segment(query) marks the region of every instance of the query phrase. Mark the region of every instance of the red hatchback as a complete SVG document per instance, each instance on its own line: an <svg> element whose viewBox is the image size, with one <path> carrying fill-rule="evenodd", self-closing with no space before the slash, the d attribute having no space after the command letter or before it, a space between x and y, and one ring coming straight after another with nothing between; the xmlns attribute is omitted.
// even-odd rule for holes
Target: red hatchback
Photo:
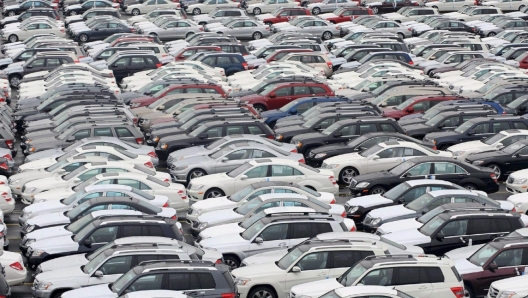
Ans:
<svg viewBox="0 0 528 298"><path fill-rule="evenodd" d="M311 11L301 7L288 7L286 8L282 8L277 10L271 17L264 15L260 16L256 16L257 19L267 25L277 24L278 23L287 22L291 19L298 16L311 15Z"/></svg>
<svg viewBox="0 0 528 298"><path fill-rule="evenodd" d="M203 93L204 95L211 94L220 94L224 97L227 97L227 94L224 89L220 86L209 84L190 84L172 85L165 88L159 91L151 96L141 96L130 101L131 108L145 107L166 96L179 94L186 93Z"/></svg>
<svg viewBox="0 0 528 298"><path fill-rule="evenodd" d="M363 7L348 7L346 8L341 8L331 13L324 14L320 15L321 18L335 24L339 23L344 22L350 21L361 16L368 15L374 15L372 9Z"/></svg>
<svg viewBox="0 0 528 298"><path fill-rule="evenodd" d="M410 98L396 107L388 108L383 111L382 116L392 118L397 120L404 116L416 113L426 112L427 110L442 101L453 100L459 100L464 98L459 96L445 95L427 95L425 96L417 96Z"/></svg>
<svg viewBox="0 0 528 298"><path fill-rule="evenodd" d="M191 46L189 47L183 48L179 50L174 54L175 58L175 61L183 61L187 59L189 57L197 53L202 52L212 52L216 51L221 52L222 50L220 47L216 46Z"/></svg>
<svg viewBox="0 0 528 298"><path fill-rule="evenodd" d="M289 83L282 83L276 84L274 88L261 92L263 93L249 95L241 97L239 101L252 104L255 109L260 112L272 109L278 109L291 102L292 101L302 97L315 96L334 96L335 94L331 88L325 84L313 82L291 82Z"/></svg>

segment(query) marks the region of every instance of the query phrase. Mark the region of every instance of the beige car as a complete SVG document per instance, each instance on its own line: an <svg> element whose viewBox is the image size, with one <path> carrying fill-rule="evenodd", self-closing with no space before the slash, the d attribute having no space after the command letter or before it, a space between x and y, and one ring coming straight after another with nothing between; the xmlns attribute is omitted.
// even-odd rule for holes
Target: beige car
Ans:
<svg viewBox="0 0 528 298"><path fill-rule="evenodd" d="M277 61L299 61L304 64L305 64L314 68L323 70L326 76L329 77L333 74L332 64L330 60L326 54L314 52L307 52L303 53L292 53L285 56Z"/></svg>

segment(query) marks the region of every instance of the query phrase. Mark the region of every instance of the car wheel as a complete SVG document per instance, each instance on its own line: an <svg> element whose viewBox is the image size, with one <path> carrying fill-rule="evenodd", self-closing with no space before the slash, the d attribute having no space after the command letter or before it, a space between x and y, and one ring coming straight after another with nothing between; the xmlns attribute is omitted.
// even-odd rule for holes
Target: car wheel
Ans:
<svg viewBox="0 0 528 298"><path fill-rule="evenodd" d="M375 6L371 8L373 9L372 10L374 14L378 14L379 12L379 8Z"/></svg>
<svg viewBox="0 0 528 298"><path fill-rule="evenodd" d="M432 6L433 9L437 9L438 11L438 7L436 6Z"/></svg>
<svg viewBox="0 0 528 298"><path fill-rule="evenodd" d="M19 86L21 77L18 75L12 75L9 79L10 85L15 88L18 88Z"/></svg>
<svg viewBox="0 0 528 298"><path fill-rule="evenodd" d="M193 9L192 13L195 15L197 15L201 14L201 10L198 8L194 8L196 9Z"/></svg>
<svg viewBox="0 0 528 298"><path fill-rule="evenodd" d="M475 298L475 296L472 289L469 285L465 284L464 287L464 297L467 298Z"/></svg>
<svg viewBox="0 0 528 298"><path fill-rule="evenodd" d="M204 199L214 198L219 197L225 196L225 193L221 190L217 188L215 188L208 190L204 195Z"/></svg>
<svg viewBox="0 0 528 298"><path fill-rule="evenodd" d="M132 15L137 16L140 14L140 10L136 8L131 11Z"/></svg>
<svg viewBox="0 0 528 298"><path fill-rule="evenodd" d="M501 178L501 171L502 173L500 166L496 164L490 164L488 167L492 169L494 172L497 180Z"/></svg>
<svg viewBox="0 0 528 298"><path fill-rule="evenodd" d="M13 43L18 41L18 36L14 34L10 35L8 39L9 39L10 42L14 42Z"/></svg>
<svg viewBox="0 0 528 298"><path fill-rule="evenodd" d="M385 193L386 191L386 189L384 187L380 186L376 186L370 189L369 194L380 194L380 195Z"/></svg>
<svg viewBox="0 0 528 298"><path fill-rule="evenodd" d="M239 267L240 266L240 262L237 257L229 255L227 255L223 257L224 261L224 263L230 267L230 269L235 269Z"/></svg>
<svg viewBox="0 0 528 298"><path fill-rule="evenodd" d="M17 14L13 11L10 11L8 14L8 16L14 16Z"/></svg>
<svg viewBox="0 0 528 298"><path fill-rule="evenodd" d="M77 15L77 12L76 11L72 11L68 13L70 14L68 15L72 16Z"/></svg>
<svg viewBox="0 0 528 298"><path fill-rule="evenodd" d="M519 12L520 11L525 8L525 5L521 5L519 8Z"/></svg>
<svg viewBox="0 0 528 298"><path fill-rule="evenodd" d="M258 112L259 112L259 114L265 111L266 111L266 109L263 105L259 104L255 104L257 105L254 105L254 109Z"/></svg>
<svg viewBox="0 0 528 298"><path fill-rule="evenodd" d="M253 41L254 40L258 40L262 38L262 34L259 32L254 32L252 36Z"/></svg>
<svg viewBox="0 0 528 298"><path fill-rule="evenodd" d="M194 32L189 32L186 34L186 38L187 38L195 34Z"/></svg>
<svg viewBox="0 0 528 298"><path fill-rule="evenodd" d="M273 290L272 290L268 287L257 287L253 289L248 296L248 298L277 298L277 297Z"/></svg>
<svg viewBox="0 0 528 298"><path fill-rule="evenodd" d="M79 36L79 40L84 43L85 42L87 42L89 38L88 37L86 34L82 34Z"/></svg>
<svg viewBox="0 0 528 298"><path fill-rule="evenodd" d="M323 40L327 40L331 39L333 35L332 34L331 32L327 31L325 32L324 32L322 36Z"/></svg>
<svg viewBox="0 0 528 298"><path fill-rule="evenodd" d="M66 292L67 291L62 291L58 290L60 291L55 291L51 296L51 298L60 298L62 294Z"/></svg>
<svg viewBox="0 0 528 298"><path fill-rule="evenodd" d="M261 13L261 9L259 8L254 8L253 13L255 15L260 15Z"/></svg>
<svg viewBox="0 0 528 298"><path fill-rule="evenodd" d="M317 15L321 13L321 12L320 8L316 7L312 9L312 13L313 15Z"/></svg>
<svg viewBox="0 0 528 298"><path fill-rule="evenodd" d="M402 33L397 33L398 36L402 39L406 38L404 37L406 36Z"/></svg>
<svg viewBox="0 0 528 298"><path fill-rule="evenodd" d="M491 32L489 33L488 33L487 37L492 37L496 35L496 33L495 32Z"/></svg>
<svg viewBox="0 0 528 298"><path fill-rule="evenodd" d="M468 190L477 190L477 188L474 184L468 183L469 184L465 184L461 186Z"/></svg>
<svg viewBox="0 0 528 298"><path fill-rule="evenodd" d="M351 180L356 176L359 175L358 170L352 167L346 167L340 172L339 177L339 181L346 184L350 184Z"/></svg>
<svg viewBox="0 0 528 298"><path fill-rule="evenodd" d="M187 180L188 182L195 178L201 177L206 175L208 174L204 171L200 169L194 169L190 171L187 177Z"/></svg>

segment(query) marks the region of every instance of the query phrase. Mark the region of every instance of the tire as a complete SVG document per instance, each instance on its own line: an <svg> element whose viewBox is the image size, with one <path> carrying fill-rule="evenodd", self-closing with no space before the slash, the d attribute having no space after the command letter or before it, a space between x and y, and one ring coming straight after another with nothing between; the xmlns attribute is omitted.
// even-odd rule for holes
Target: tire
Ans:
<svg viewBox="0 0 528 298"><path fill-rule="evenodd" d="M375 7L372 7L372 10L374 14L378 14L379 12L379 8L377 6L373 6Z"/></svg>
<svg viewBox="0 0 528 298"><path fill-rule="evenodd" d="M467 298L475 298L475 295L474 295L472 287L467 284L464 284L464 297Z"/></svg>
<svg viewBox="0 0 528 298"><path fill-rule="evenodd" d="M502 170L498 164L491 164L487 166L490 168L494 171L497 181L498 180L502 177Z"/></svg>
<svg viewBox="0 0 528 298"><path fill-rule="evenodd" d="M8 16L14 16L17 14L13 11L10 11L8 14Z"/></svg>
<svg viewBox="0 0 528 298"><path fill-rule="evenodd" d="M339 182L345 184L350 184L351 180L356 176L360 174L359 173L358 170L353 167L345 167L339 174Z"/></svg>
<svg viewBox="0 0 528 298"><path fill-rule="evenodd" d="M73 16L78 14L77 13L76 11L71 11L70 13L69 11L69 16Z"/></svg>
<svg viewBox="0 0 528 298"><path fill-rule="evenodd" d="M254 32L252 36L253 41L254 40L258 40L262 38L262 33L258 32Z"/></svg>
<svg viewBox="0 0 528 298"><path fill-rule="evenodd" d="M192 13L193 15L197 15L201 14L201 10L198 8L194 8L196 9L193 9Z"/></svg>
<svg viewBox="0 0 528 298"><path fill-rule="evenodd" d="M321 13L321 9L317 7L316 7L312 9L312 13L313 15L317 15Z"/></svg>
<svg viewBox="0 0 528 298"><path fill-rule="evenodd" d="M132 15L136 16L140 15L140 10L136 8L132 10L131 13Z"/></svg>
<svg viewBox="0 0 528 298"><path fill-rule="evenodd" d="M438 11L438 7L436 6L432 6L433 9L437 9Z"/></svg>
<svg viewBox="0 0 528 298"><path fill-rule="evenodd" d="M84 42L86 42L90 39L89 38L86 34L81 34L79 37L80 42L86 43Z"/></svg>
<svg viewBox="0 0 528 298"><path fill-rule="evenodd" d="M380 186L376 186L372 188L371 188L369 192L369 194L382 194L386 192L386 189L384 187Z"/></svg>
<svg viewBox="0 0 528 298"><path fill-rule="evenodd" d="M256 7L258 8L254 8L253 13L255 15L260 15L262 13L260 8Z"/></svg>
<svg viewBox="0 0 528 298"><path fill-rule="evenodd" d="M324 40L328 40L332 38L333 34L331 32L327 31L325 31L322 35L322 39Z"/></svg>
<svg viewBox="0 0 528 298"><path fill-rule="evenodd" d="M487 37L492 37L496 35L496 33L495 32L491 32L489 33L488 33Z"/></svg>
<svg viewBox="0 0 528 298"><path fill-rule="evenodd" d="M520 11L525 8L525 5L521 5L519 8L519 12Z"/></svg>
<svg viewBox="0 0 528 298"><path fill-rule="evenodd" d="M225 196L225 193L221 190L217 188L212 188L205 192L203 199L205 200L205 199L217 197Z"/></svg>
<svg viewBox="0 0 528 298"><path fill-rule="evenodd" d="M194 32L188 32L185 37L186 38L187 38L195 34Z"/></svg>
<svg viewBox="0 0 528 298"><path fill-rule="evenodd" d="M192 169L187 176L187 182L189 182L194 178L202 177L203 176L207 175L207 174L204 170L200 169Z"/></svg>
<svg viewBox="0 0 528 298"><path fill-rule="evenodd" d="M260 104L256 104L255 106L254 104L254 109L258 111L259 113L263 112L267 110L268 109L264 108L266 107Z"/></svg>
<svg viewBox="0 0 528 298"><path fill-rule="evenodd" d="M13 43L18 41L19 40L17 35L13 34L8 37L9 42L12 42Z"/></svg>
<svg viewBox="0 0 528 298"><path fill-rule="evenodd" d="M471 183L468 183L461 186L465 188L468 190L477 190L477 187L475 185Z"/></svg>
<svg viewBox="0 0 528 298"><path fill-rule="evenodd" d="M404 37L406 36L402 33L397 33L398 36L402 39L406 38Z"/></svg>
<svg viewBox="0 0 528 298"><path fill-rule="evenodd" d="M237 257L230 255L225 255L224 257L223 255L224 261L224 263L230 267L231 269L235 269L239 267L240 265L240 261Z"/></svg>
<svg viewBox="0 0 528 298"><path fill-rule="evenodd" d="M277 296L273 290L269 287L264 286L260 286L253 289L252 289L247 297L248 298L277 298Z"/></svg>
<svg viewBox="0 0 528 298"><path fill-rule="evenodd" d="M13 75L9 78L9 82L12 87L17 88L19 87L21 76L17 75Z"/></svg>

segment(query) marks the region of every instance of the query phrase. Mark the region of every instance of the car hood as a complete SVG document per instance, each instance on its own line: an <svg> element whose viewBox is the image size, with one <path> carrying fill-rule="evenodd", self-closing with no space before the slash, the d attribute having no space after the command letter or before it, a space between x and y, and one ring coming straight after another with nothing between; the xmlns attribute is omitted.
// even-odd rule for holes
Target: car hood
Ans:
<svg viewBox="0 0 528 298"><path fill-rule="evenodd" d="M460 151L462 151L474 149L478 149L483 147L487 147L489 146L480 141L468 141L470 142L465 142L460 144L454 145L449 147L449 150L453 152Z"/></svg>
<svg viewBox="0 0 528 298"><path fill-rule="evenodd" d="M42 200L47 201L57 201L66 198L75 193L71 188L58 188L46 191L36 194L34 197L35 202L38 202Z"/></svg>
<svg viewBox="0 0 528 298"><path fill-rule="evenodd" d="M89 276L80 268L83 266L69 266L69 267L57 269L52 271L48 271L40 273L37 278L40 283L46 282L50 282L54 285L62 284L71 280L75 280L77 281L80 277L84 277L88 278Z"/></svg>
<svg viewBox="0 0 528 298"><path fill-rule="evenodd" d="M51 212L58 212L67 210L69 207L58 200L56 201L44 202L30 205L24 208L24 212L27 213L40 214L44 213L48 214Z"/></svg>
<svg viewBox="0 0 528 298"><path fill-rule="evenodd" d="M344 287L335 278L326 279L297 285L291 288L290 293L295 293L296 297L303 296L313 297L313 298L322 296L324 294L335 289Z"/></svg>
<svg viewBox="0 0 528 298"><path fill-rule="evenodd" d="M225 196L223 197L212 198L207 200L199 201L193 204L191 208L194 210L198 210L209 211L220 209L230 209L235 208L238 204L228 199Z"/></svg>
<svg viewBox="0 0 528 298"><path fill-rule="evenodd" d="M30 244L30 247L34 250L32 251L38 250L42 250L49 254L53 254L67 252L76 252L79 248L78 243L74 241L72 236L60 236L58 237L50 238L46 238L39 241L36 241Z"/></svg>
<svg viewBox="0 0 528 298"><path fill-rule="evenodd" d="M315 154L316 155L320 153L326 153L334 151L338 151L343 149L350 148L345 144L347 143L339 143L337 144L321 146L311 150L311 152Z"/></svg>
<svg viewBox="0 0 528 298"><path fill-rule="evenodd" d="M277 117L282 116L286 116L289 114L278 109L274 109L276 110L271 110L265 111L260 114L262 118Z"/></svg>
<svg viewBox="0 0 528 298"><path fill-rule="evenodd" d="M279 249L281 250L275 250L267 252L261 253L248 257L243 260L243 263L247 265L247 266L255 264L270 263L277 261L279 261L282 257L288 253L288 250L284 249Z"/></svg>
<svg viewBox="0 0 528 298"><path fill-rule="evenodd" d="M503 151L497 150L499 151L489 151L478 153L474 153L470 154L465 158L468 160L472 162L478 160L484 160L492 158L499 158L502 156L507 156L511 155Z"/></svg>
<svg viewBox="0 0 528 298"><path fill-rule="evenodd" d="M244 217L243 215L237 213L232 209L228 209L226 210L219 210L210 212L203 214L198 217L198 221L202 223L207 222L210 226L214 224L225 223L237 221L241 221Z"/></svg>
<svg viewBox="0 0 528 298"><path fill-rule="evenodd" d="M292 126L282 127L275 130L276 135L277 134L296 135L300 134L309 130L309 128L302 127L301 125L296 125Z"/></svg>
<svg viewBox="0 0 528 298"><path fill-rule="evenodd" d="M457 135L459 134L453 131L443 131L441 132L436 132L428 133L426 136L428 139L433 140L437 138L445 137L450 136Z"/></svg>
<svg viewBox="0 0 528 298"><path fill-rule="evenodd" d="M229 234L221 235L201 240L199 244L204 248L213 248L218 249L221 253L223 248L228 248L235 247L239 249L245 248L248 245L249 241L242 238L240 234L235 233L233 234Z"/></svg>
<svg viewBox="0 0 528 298"><path fill-rule="evenodd" d="M397 217L414 217L416 216L416 212L412 210L407 208L404 205L400 204L393 206L389 206L373 210L369 213L372 218L380 218L383 220L385 220Z"/></svg>
<svg viewBox="0 0 528 298"><path fill-rule="evenodd" d="M409 218L407 219L397 220L395 221L384 223L376 230L380 232L383 235L404 230L411 229L416 229L420 228L423 224L416 220L416 218Z"/></svg>
<svg viewBox="0 0 528 298"><path fill-rule="evenodd" d="M387 171L381 171L379 172L364 174L362 174L353 178L359 183L364 181L368 181L370 180L379 178L381 176L389 178L391 178L395 176L393 175Z"/></svg>
<svg viewBox="0 0 528 298"><path fill-rule="evenodd" d="M370 195L353 198L347 201L346 204L350 206L360 206L366 208L367 208L378 205L390 204L394 202L393 201L382 196L383 195L377 194L373 194L375 195Z"/></svg>
<svg viewBox="0 0 528 298"><path fill-rule="evenodd" d="M53 213L48 213L40 215L34 217L29 219L27 222L30 225L36 225L42 227L53 225L65 224L69 224L70 222L70 218L68 218L65 214L65 212L55 212Z"/></svg>
<svg viewBox="0 0 528 298"><path fill-rule="evenodd" d="M292 141L295 141L295 143L298 141L302 141L307 139L311 139L324 137L326 136L318 132L313 132L311 133L306 133L298 135L294 137L293 137Z"/></svg>
<svg viewBox="0 0 528 298"><path fill-rule="evenodd" d="M196 166L200 164L207 164L211 165L215 163L217 161L208 156L210 155L204 154L206 155L201 155L189 157L187 157L184 159L173 162L174 167L183 166L187 166L191 165Z"/></svg>
<svg viewBox="0 0 528 298"><path fill-rule="evenodd" d="M485 245L483 244L479 244L481 245L475 245L463 247L449 251L444 255L453 260L466 259L468 259L474 253L482 247Z"/></svg>
<svg viewBox="0 0 528 298"><path fill-rule="evenodd" d="M84 265L88 263L88 259L86 259L86 254L75 254L77 255L66 256L54 259L41 263L40 267L42 272L44 272L63 268L72 266L79 266Z"/></svg>
<svg viewBox="0 0 528 298"><path fill-rule="evenodd" d="M62 184L68 181L63 180L61 175L59 175L55 174L50 177L42 178L32 181L29 182L25 184L26 189L28 189L32 187L48 187L58 183Z"/></svg>
<svg viewBox="0 0 528 298"><path fill-rule="evenodd" d="M250 266L242 267L235 269L230 273L238 278L259 278L259 279L268 277L270 278L276 275L285 273L285 270L280 269L274 262L272 263L265 263L257 264Z"/></svg>
<svg viewBox="0 0 528 298"><path fill-rule="evenodd" d="M37 169L35 170L28 170L24 172L18 173L14 175L10 176L10 180L13 181L20 180L18 179L25 180L35 180L49 176L51 173L43 169Z"/></svg>
<svg viewBox="0 0 528 298"><path fill-rule="evenodd" d="M35 169L39 169L48 167L56 163L57 161L55 158L51 157L47 158L38 159L21 165L20 165L19 169L24 170Z"/></svg>
<svg viewBox="0 0 528 298"><path fill-rule="evenodd" d="M57 227L52 227L41 229L31 232L26 235L27 239L31 239L40 240L48 238L52 238L62 236L71 236L73 233L66 229L65 226L55 226Z"/></svg>
<svg viewBox="0 0 528 298"><path fill-rule="evenodd" d="M27 156L28 161L33 161L38 159L47 158L52 158L54 159L58 157L63 155L64 153L60 147L56 147L58 148L40 151Z"/></svg>
<svg viewBox="0 0 528 298"><path fill-rule="evenodd" d="M298 126L302 125L305 121L301 118L293 119L287 117L283 119L288 119L285 121L281 121L276 123L275 128L275 130L282 128L294 126Z"/></svg>
<svg viewBox="0 0 528 298"><path fill-rule="evenodd" d="M81 288L68 291L62 294L61 298L104 298L115 297L117 298L117 294L110 290L109 284L103 284Z"/></svg>
<svg viewBox="0 0 528 298"><path fill-rule="evenodd" d="M417 245L431 242L431 238L423 234L416 229L409 229L405 230L396 232L390 234L384 235L385 238L396 242L403 245Z"/></svg>
<svg viewBox="0 0 528 298"><path fill-rule="evenodd" d="M355 160L365 160L366 158L362 156L358 153L356 152L352 152L354 153L348 153L339 155L332 157L329 158L324 161L324 163L329 164L337 164L348 161Z"/></svg>
<svg viewBox="0 0 528 298"><path fill-rule="evenodd" d="M245 229L240 226L240 223L227 223L229 224L224 224L208 228L200 232L199 236L203 239L209 238L225 234L231 234L236 233L236 234L244 232Z"/></svg>
<svg viewBox="0 0 528 298"><path fill-rule="evenodd" d="M459 260L455 260L455 266L460 275L468 274L472 273L481 272L483 271L482 267L476 265L470 262L466 259L457 259Z"/></svg>
<svg viewBox="0 0 528 298"><path fill-rule="evenodd" d="M406 132L419 131L429 131L434 129L434 128L425 124L425 122L421 121L417 121L413 123L412 123L402 126L402 127Z"/></svg>
<svg viewBox="0 0 528 298"><path fill-rule="evenodd" d="M521 275L523 276L519 276L507 278L495 281L492 283L493 287L493 288L498 289L503 291L503 293L507 290L511 290L517 293L515 296L519 295L519 297L523 297L528 294L527 292L528 290L528 276L526 275Z"/></svg>

